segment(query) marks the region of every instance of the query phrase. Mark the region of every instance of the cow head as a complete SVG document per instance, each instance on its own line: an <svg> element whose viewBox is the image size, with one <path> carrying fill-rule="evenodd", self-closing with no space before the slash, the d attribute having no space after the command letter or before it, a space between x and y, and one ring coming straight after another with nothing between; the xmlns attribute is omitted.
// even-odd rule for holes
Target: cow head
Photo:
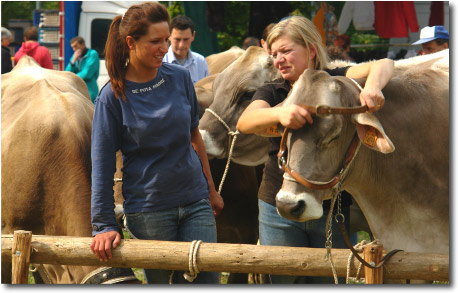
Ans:
<svg viewBox="0 0 458 293"><path fill-rule="evenodd" d="M298 130L290 131L287 143L288 155L287 163L290 168L308 180L314 182L328 182L339 173L342 168L344 159L348 148L356 132L361 141L369 147L384 154L394 151L394 146L386 135L377 118L372 114L364 113L352 115L332 115L321 117L313 116L313 124L308 124ZM355 83L346 77L332 77L326 72L307 69L295 84L289 96L285 101L283 105L296 104L304 104L313 106L320 105L328 105L332 107L357 107L359 103L359 90ZM315 190L301 185L289 175L285 173L282 187L276 197L276 204L278 213L285 218L296 221L306 221L319 218L323 215L322 201L331 197L331 189ZM375 133L377 137L376 143L373 144L363 138L369 133Z"/></svg>
<svg viewBox="0 0 458 293"><path fill-rule="evenodd" d="M235 61L215 78L212 89L213 93L213 101L209 108L212 112L208 111L201 118L199 126L209 158L227 158L229 151L229 143L231 138L228 134L228 130L220 120L227 124L231 131L235 131L236 124L243 111L248 105L255 91L267 81L273 80L278 74L269 55L261 47L250 47ZM264 163L267 159L268 148L270 144L267 138L254 135L238 134L231 158L235 163L251 166L255 166Z"/></svg>

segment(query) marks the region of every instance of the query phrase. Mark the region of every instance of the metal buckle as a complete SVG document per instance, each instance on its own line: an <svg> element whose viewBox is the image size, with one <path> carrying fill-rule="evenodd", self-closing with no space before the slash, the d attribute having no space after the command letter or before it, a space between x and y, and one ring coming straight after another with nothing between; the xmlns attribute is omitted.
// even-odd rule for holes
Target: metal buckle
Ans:
<svg viewBox="0 0 458 293"><path fill-rule="evenodd" d="M280 157L279 155L277 161L279 169L282 170L283 170L285 165L286 165L286 163L285 159L283 155L284 155L284 151L283 149L280 153L279 151Z"/></svg>
<svg viewBox="0 0 458 293"><path fill-rule="evenodd" d="M317 105L315 110L317 118L318 117L323 118L327 116L331 115L331 107L327 105ZM325 113L320 113L320 109L326 109Z"/></svg>

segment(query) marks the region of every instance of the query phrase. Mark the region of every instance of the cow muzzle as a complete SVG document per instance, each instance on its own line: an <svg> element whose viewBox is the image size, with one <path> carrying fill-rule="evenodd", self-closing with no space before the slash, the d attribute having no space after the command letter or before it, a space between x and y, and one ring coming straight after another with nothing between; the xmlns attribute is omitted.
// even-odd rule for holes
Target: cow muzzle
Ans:
<svg viewBox="0 0 458 293"><path fill-rule="evenodd" d="M225 154L224 148L220 147L216 141L215 143L215 141L209 133L208 131L199 129L201 136L204 143L208 158L210 159L215 158L224 158L224 152Z"/></svg>
<svg viewBox="0 0 458 293"><path fill-rule="evenodd" d="M276 206L278 214L284 218L292 221L303 222L320 218L323 214L322 202L317 200L314 196L307 194L298 194L296 195L285 191L281 189L276 196Z"/></svg>

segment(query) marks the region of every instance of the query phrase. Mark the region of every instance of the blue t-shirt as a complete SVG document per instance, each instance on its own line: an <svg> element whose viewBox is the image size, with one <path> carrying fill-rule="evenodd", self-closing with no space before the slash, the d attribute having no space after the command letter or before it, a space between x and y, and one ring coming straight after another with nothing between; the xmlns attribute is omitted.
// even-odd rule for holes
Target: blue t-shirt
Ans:
<svg viewBox="0 0 458 293"><path fill-rule="evenodd" d="M113 179L116 168L116 151L120 149L123 155L123 179L124 213L132 213L162 210L188 204L209 197L208 185L200 159L191 144L191 130L197 128L199 123L198 104L192 81L188 70L181 66L170 64L163 64L159 69L156 77L151 81L144 83L126 82L126 100L116 99L109 82L101 91L96 100L92 129L92 144L91 148L92 166L92 188L91 207L93 235L117 229L114 216Z"/></svg>

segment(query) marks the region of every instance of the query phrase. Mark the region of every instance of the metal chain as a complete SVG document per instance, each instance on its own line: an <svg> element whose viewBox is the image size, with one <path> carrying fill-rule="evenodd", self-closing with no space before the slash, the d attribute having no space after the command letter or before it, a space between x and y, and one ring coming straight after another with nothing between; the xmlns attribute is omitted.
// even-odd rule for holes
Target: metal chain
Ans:
<svg viewBox="0 0 458 293"><path fill-rule="evenodd" d="M334 262L331 254L332 244L332 221L333 217L332 216L336 199L337 203L338 210L336 216L336 220L338 216L342 216L342 221L344 221L344 217L341 211L341 181L339 181L336 188L332 192L330 209L326 221L326 240L325 247L327 251L325 258L325 260L329 260L332 268L334 280L335 284L338 284L338 280Z"/></svg>

